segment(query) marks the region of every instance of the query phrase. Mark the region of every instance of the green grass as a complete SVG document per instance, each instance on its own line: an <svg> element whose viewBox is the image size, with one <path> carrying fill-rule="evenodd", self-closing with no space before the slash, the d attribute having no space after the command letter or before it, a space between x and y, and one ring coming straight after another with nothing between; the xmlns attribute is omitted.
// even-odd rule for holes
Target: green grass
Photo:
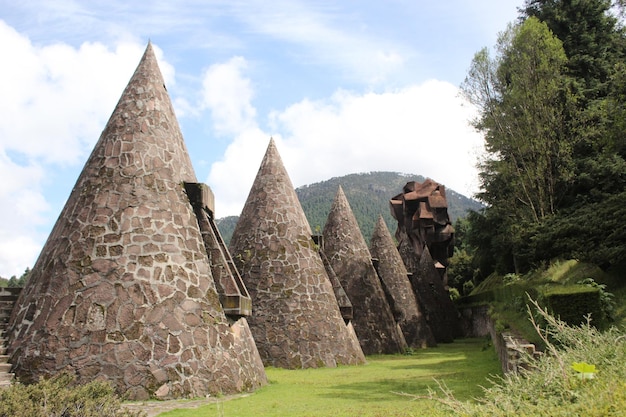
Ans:
<svg viewBox="0 0 626 417"><path fill-rule="evenodd" d="M435 348L415 351L412 355L388 355L367 357L367 365L299 370L268 368L267 373L270 383L249 396L204 406L198 409L188 410L181 409L159 414L163 417L253 416L257 417L274 416L335 416L393 417L430 415L425 411L444 408L441 404L428 400L414 400L396 393L401 392L417 395L427 395L429 389L437 390L437 380L442 382L453 391L457 399L469 401L482 395L482 386L489 386L489 377L501 374L499 363L493 348L486 339L463 339L450 344L442 344Z"/></svg>

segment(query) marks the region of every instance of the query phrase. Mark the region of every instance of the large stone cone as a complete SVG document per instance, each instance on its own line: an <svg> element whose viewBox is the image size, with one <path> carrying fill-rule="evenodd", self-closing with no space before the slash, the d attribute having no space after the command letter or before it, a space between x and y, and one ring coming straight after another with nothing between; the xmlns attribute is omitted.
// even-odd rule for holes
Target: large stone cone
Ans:
<svg viewBox="0 0 626 417"><path fill-rule="evenodd" d="M398 251L382 216L379 217L370 241L370 253L376 261L375 266L396 321L400 325L406 341L410 347L421 348L436 346L436 341L421 311L409 279L407 270Z"/></svg>
<svg viewBox="0 0 626 417"><path fill-rule="evenodd" d="M36 381L38 377L63 372L75 374L80 384L100 378L112 382L118 392L131 399L187 397L204 396L209 393L230 393L253 389L267 382L265 373L246 319L230 323L221 307L197 221L182 183L197 181L150 43L87 162L34 267L11 318L9 350L16 374L24 381Z"/></svg>
<svg viewBox="0 0 626 417"><path fill-rule="evenodd" d="M407 345L403 335L396 323L371 259L370 253L343 190L340 186L328 216L323 232L324 251L341 284L352 303L353 311L353 318L352 322L363 351L366 355L384 353L398 353L404 351Z"/></svg>
<svg viewBox="0 0 626 417"><path fill-rule="evenodd" d="M364 363L365 358L353 334L343 321L332 287L312 237L311 230L273 140L271 140L231 239L230 251L251 296L255 311L250 320L250 326L262 358L265 364L289 369Z"/></svg>

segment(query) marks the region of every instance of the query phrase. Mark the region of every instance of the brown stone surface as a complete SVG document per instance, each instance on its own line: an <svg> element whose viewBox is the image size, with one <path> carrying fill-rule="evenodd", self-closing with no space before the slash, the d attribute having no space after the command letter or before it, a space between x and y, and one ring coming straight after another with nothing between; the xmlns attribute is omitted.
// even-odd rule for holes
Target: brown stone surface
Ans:
<svg viewBox="0 0 626 417"><path fill-rule="evenodd" d="M382 216L379 217L370 241L370 252L373 258L377 260L375 266L386 294L395 319L400 326L408 346L416 348L423 348L437 345L435 339L421 311L409 279L407 270L398 251Z"/></svg>
<svg viewBox="0 0 626 417"><path fill-rule="evenodd" d="M264 370L245 318L232 323L227 319L220 304L207 255L193 210L182 183L196 181L180 130L151 46L149 45L85 166L36 263L10 320L10 355L16 374L25 381L64 371L75 373L80 383L99 378L110 380L119 392L131 399L143 399L157 395L163 398L202 397L209 393L231 393L254 389L267 382Z"/></svg>
<svg viewBox="0 0 626 417"><path fill-rule="evenodd" d="M344 323L328 277L311 235L311 230L273 140L271 140L231 239L230 251L252 298L254 311L250 319L250 327L262 358L265 364L285 368L301 368L363 363L365 359L354 337Z"/></svg>
<svg viewBox="0 0 626 417"><path fill-rule="evenodd" d="M425 247L421 257L418 262L415 253L410 249L406 248L399 251L406 257L412 260L410 262L414 268L410 277L410 281L427 322L435 338L438 343L448 343L453 342L456 337L462 336L462 332L459 314L456 307L450 298L448 292L444 287L440 274L436 269L428 248L429 247Z"/></svg>
<svg viewBox="0 0 626 417"><path fill-rule="evenodd" d="M365 354L391 353L403 352L407 345L403 335L394 319L379 279L372 263L370 252L359 228L357 222L341 187L339 187L323 231L324 251L343 288L347 294L353 306L353 325L361 346Z"/></svg>

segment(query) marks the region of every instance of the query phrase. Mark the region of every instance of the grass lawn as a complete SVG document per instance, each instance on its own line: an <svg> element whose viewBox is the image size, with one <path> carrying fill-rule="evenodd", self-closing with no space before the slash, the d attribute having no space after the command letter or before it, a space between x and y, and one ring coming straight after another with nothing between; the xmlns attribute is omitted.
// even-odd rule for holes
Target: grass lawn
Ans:
<svg viewBox="0 0 626 417"><path fill-rule="evenodd" d="M368 416L391 417L428 415L427 409L442 408L439 403L428 400L416 400L394 393L401 392L418 395L427 395L428 388L437 389L437 380L445 383L458 399L469 400L482 394L481 386L489 386L489 376L501 374L500 366L493 347L486 339L462 339L450 344L441 344L437 347L424 350L416 350L412 355L391 355L369 356L366 365L302 370L267 369L269 384L246 397L210 404L197 409L180 409L160 414L160 417L197 417L220 416L230 417L299 416Z"/></svg>

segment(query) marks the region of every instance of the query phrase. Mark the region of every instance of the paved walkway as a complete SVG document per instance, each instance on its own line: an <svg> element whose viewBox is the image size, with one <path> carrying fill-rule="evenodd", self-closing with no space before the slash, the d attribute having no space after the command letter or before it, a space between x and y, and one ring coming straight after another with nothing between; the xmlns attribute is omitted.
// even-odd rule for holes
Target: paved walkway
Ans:
<svg viewBox="0 0 626 417"><path fill-rule="evenodd" d="M144 411L147 417L154 417L160 414L177 409L191 409L200 407L208 404L222 402L251 395L250 393L232 395L217 397L210 397L205 399L185 400L150 401L140 402L130 402L122 404L124 408L134 411Z"/></svg>

